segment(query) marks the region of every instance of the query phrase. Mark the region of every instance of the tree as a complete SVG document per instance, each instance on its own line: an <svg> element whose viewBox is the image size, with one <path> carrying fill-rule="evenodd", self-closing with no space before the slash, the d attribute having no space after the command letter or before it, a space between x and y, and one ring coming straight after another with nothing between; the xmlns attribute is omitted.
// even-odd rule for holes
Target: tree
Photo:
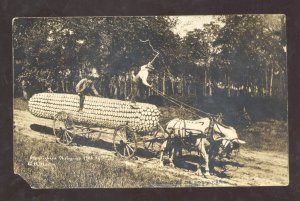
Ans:
<svg viewBox="0 0 300 201"><path fill-rule="evenodd" d="M275 16L271 19L266 15L236 15L232 16L227 16L221 19L220 19L224 24L214 45L221 46L221 51L218 56L225 68L225 78L228 89L231 84L241 85L249 88L257 87L262 91L267 91L269 96L272 96L273 80L274 72L280 69L280 73L284 73L285 65L285 55L283 45L285 40L283 34L278 34L278 31L282 33L284 27L283 23L282 16ZM281 23L274 23L275 20Z"/></svg>
<svg viewBox="0 0 300 201"><path fill-rule="evenodd" d="M102 73L109 75L123 73L132 69L136 69L153 58L153 52L148 45L141 43L140 39L144 40L149 39L155 48L161 52L160 57L155 64L156 69L160 71L173 63L176 59L176 55L172 53L179 41L170 29L175 25L175 21L167 17L86 17L84 18L19 18L14 21L14 49L16 78L20 81L25 78L29 80L29 84L37 86L36 81L41 86L39 90L45 90L47 85L52 85L60 91L67 91L67 84L76 81L82 77L86 76L92 68L96 68Z"/></svg>
<svg viewBox="0 0 300 201"><path fill-rule="evenodd" d="M188 32L187 36L183 40L182 52L184 60L188 62L193 68L198 70L199 75L203 74L199 78L204 81L203 85L203 89L204 95L212 95L212 73L211 69L214 58L218 52L218 46L212 46L218 35L218 31L221 26L213 22L209 23L210 24L205 24L203 30L195 29L194 31Z"/></svg>

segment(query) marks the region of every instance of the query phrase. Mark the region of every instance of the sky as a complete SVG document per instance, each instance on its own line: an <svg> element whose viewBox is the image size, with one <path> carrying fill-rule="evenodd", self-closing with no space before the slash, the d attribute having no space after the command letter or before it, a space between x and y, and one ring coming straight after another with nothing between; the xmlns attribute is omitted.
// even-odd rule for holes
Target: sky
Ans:
<svg viewBox="0 0 300 201"><path fill-rule="evenodd" d="M204 15L200 16L194 15L196 16L175 16L173 17L178 19L178 23L174 30L173 29L174 33L179 34L180 37L184 37L188 31L191 31L195 29L199 29L203 28L203 24L207 24L214 20L212 15Z"/></svg>

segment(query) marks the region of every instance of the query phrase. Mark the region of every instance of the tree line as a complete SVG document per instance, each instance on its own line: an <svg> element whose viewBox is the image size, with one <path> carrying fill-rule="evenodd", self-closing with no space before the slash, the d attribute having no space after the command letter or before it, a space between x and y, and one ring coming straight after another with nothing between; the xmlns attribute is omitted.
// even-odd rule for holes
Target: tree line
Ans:
<svg viewBox="0 0 300 201"><path fill-rule="evenodd" d="M138 72L140 66L152 60L155 54L148 43L141 42L149 39L151 44L160 54L154 62L155 71L151 73L150 81L165 94L177 96L195 95L196 97L203 96L212 96L219 93L223 93L227 96L251 96L274 97L285 101L287 96L286 42L285 21L284 15L230 15L214 17L212 21L201 28L190 31L183 38L173 32L178 22L176 17L95 17L73 18L18 18L13 21L13 29L15 94L30 89L29 96L36 92L45 91L50 87L59 92L73 93L76 83L82 78L87 76L93 69L97 69L100 76L97 87L105 96L123 99L130 93L130 71ZM146 96L153 94L151 91L147 91Z"/></svg>

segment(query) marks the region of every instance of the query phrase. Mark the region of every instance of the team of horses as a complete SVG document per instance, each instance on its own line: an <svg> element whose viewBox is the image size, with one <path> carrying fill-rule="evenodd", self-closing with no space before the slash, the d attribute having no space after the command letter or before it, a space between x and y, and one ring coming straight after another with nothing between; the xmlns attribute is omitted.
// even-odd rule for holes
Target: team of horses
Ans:
<svg viewBox="0 0 300 201"><path fill-rule="evenodd" d="M209 177L211 170L212 166L210 163L216 159L228 158L230 159L233 153L238 152L240 145L247 143L239 139L236 131L233 127L227 126L223 124L221 118L209 117L193 120L185 120L177 118L173 119L166 124L165 130L169 136L167 140L163 142L161 147L160 158L160 164L163 165L163 158L164 154L168 154L171 166L174 166L174 161L177 154L182 155L182 148L187 144L183 142L188 142L188 148L193 147L205 161L205 170L204 175ZM198 173L202 174L200 167L200 161L199 159Z"/></svg>

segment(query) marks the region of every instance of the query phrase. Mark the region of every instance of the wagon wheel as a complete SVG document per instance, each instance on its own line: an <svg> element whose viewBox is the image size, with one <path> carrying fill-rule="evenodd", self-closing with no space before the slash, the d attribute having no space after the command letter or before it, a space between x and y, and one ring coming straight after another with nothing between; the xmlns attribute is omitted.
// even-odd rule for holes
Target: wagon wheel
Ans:
<svg viewBox="0 0 300 201"><path fill-rule="evenodd" d="M137 140L135 132L129 129L127 125L123 125L116 128L113 137L113 142L114 148L118 156L120 156L124 158L131 158L135 154L137 147Z"/></svg>
<svg viewBox="0 0 300 201"><path fill-rule="evenodd" d="M68 145L73 142L72 141L74 136L74 126L73 122L70 117L66 112L60 111L62 112L58 112L54 117L53 126L53 132L57 139L56 140L57 142L61 144Z"/></svg>
<svg viewBox="0 0 300 201"><path fill-rule="evenodd" d="M165 132L161 125L159 124L157 124L153 129L150 133L149 131L149 136L143 138L143 144L145 149L151 152L158 153L156 152L160 151L161 146L165 139Z"/></svg>

